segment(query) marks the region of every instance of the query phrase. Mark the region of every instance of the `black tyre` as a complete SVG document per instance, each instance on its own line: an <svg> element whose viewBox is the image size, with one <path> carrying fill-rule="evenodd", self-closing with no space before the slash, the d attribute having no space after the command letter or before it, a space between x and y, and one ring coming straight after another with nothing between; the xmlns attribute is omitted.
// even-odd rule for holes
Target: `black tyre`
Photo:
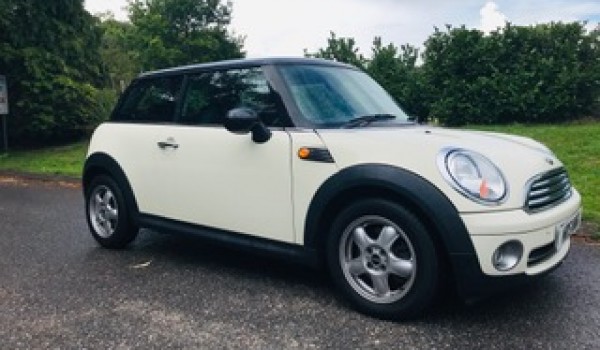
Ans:
<svg viewBox="0 0 600 350"><path fill-rule="evenodd" d="M104 175L99 175L92 180L87 189L85 198L86 202L86 218L92 235L101 246L108 248L123 248L133 241L137 235L138 229L132 224L128 209L125 202L123 193L117 184L111 177Z"/></svg>
<svg viewBox="0 0 600 350"><path fill-rule="evenodd" d="M385 319L403 319L412 318L421 314L432 304L438 288L440 271L438 259L434 243L424 226L416 216L402 206L389 201L378 199L369 199L356 202L340 212L333 222L327 242L327 262L334 282L343 295L360 311L369 315Z"/></svg>

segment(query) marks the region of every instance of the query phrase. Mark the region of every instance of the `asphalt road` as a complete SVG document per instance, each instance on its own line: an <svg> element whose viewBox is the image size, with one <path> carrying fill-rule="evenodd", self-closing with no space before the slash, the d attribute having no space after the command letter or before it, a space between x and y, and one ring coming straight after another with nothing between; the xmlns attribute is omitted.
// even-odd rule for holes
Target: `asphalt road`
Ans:
<svg viewBox="0 0 600 350"><path fill-rule="evenodd" d="M576 243L563 266L537 283L469 306L450 300L421 320L403 323L385 322L358 314L339 299L325 277L304 267L215 247L196 239L144 231L129 250L112 251L99 248L89 234L84 218L82 197L78 187L0 179L0 349L29 348L199 348L206 349L239 348L283 349L294 348L373 348L500 349L513 348L600 349L600 247Z"/></svg>

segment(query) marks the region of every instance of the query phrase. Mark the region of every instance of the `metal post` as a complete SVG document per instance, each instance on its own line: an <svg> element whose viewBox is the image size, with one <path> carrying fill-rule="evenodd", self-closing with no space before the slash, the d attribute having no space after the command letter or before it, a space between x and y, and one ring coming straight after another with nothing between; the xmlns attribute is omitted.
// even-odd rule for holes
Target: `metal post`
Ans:
<svg viewBox="0 0 600 350"><path fill-rule="evenodd" d="M6 79L5 75L0 75L0 114L2 117L3 141L4 145L4 153L8 153L8 143L7 128L7 124L6 119L9 112L8 101L8 91Z"/></svg>
<svg viewBox="0 0 600 350"><path fill-rule="evenodd" d="M7 128L6 115L2 115L3 134L4 152L4 153L8 153L8 143Z"/></svg>

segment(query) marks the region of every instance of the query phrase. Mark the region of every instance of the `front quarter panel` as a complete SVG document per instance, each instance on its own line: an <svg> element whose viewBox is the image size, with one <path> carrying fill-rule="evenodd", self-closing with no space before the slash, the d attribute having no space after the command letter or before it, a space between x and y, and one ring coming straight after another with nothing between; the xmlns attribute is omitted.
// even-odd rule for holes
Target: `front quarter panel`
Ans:
<svg viewBox="0 0 600 350"><path fill-rule="evenodd" d="M505 139L478 133L423 127L407 127L405 128L386 128L363 130L319 130L320 135L329 149L340 169L355 165L369 163L389 164L420 175L445 194L461 213L471 213L518 209L523 207L527 182L536 175L563 165L554 157L551 165L547 162L548 154L538 149L534 149ZM493 162L503 174L508 188L507 198L500 204L482 205L462 195L449 184L438 167L438 156L441 151L448 148L462 148L477 152L485 156Z"/></svg>
<svg viewBox="0 0 600 350"><path fill-rule="evenodd" d="M297 154L298 150L302 147L311 147L325 149L325 146L317 134L312 130L297 130L290 132L292 143L291 156L293 183L294 223L296 235L296 242L302 244L306 244L306 234L299 234L304 232L305 220L311 202L314 194L318 189L327 179L338 171L338 169L335 163L330 163L309 161L300 159Z"/></svg>

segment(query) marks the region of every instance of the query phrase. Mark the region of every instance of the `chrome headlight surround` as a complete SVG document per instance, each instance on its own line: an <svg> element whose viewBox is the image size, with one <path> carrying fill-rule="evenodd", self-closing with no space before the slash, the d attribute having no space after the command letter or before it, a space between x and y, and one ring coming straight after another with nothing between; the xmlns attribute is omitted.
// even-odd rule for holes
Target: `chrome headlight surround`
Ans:
<svg viewBox="0 0 600 350"><path fill-rule="evenodd" d="M439 171L450 186L467 198L480 204L491 206L499 205L503 203L508 197L509 190L508 185L502 173L497 166L486 157L476 152L459 148L444 148L439 153L437 159L437 163Z"/></svg>

